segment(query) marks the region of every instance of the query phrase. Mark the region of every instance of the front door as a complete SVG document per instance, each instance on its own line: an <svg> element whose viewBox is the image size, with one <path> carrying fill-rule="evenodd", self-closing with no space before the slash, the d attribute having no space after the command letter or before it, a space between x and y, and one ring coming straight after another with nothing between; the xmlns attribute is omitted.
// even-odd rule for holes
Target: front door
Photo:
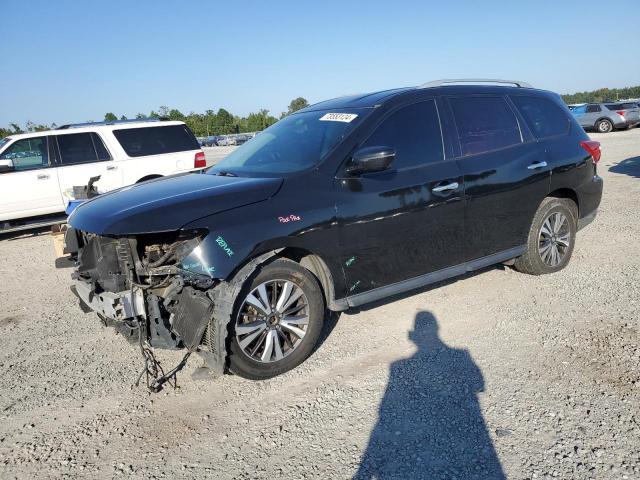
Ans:
<svg viewBox="0 0 640 480"><path fill-rule="evenodd" d="M58 184L57 169L50 160L47 144L47 136L37 136L16 141L6 149L0 157L0 159L11 160L13 164L13 170L0 174L0 220L6 220L60 212L64 210L64 206Z"/></svg>
<svg viewBox="0 0 640 480"><path fill-rule="evenodd" d="M461 262L464 256L463 229L462 176L455 161L445 159L438 110L434 100L427 100L399 108L387 115L360 148L379 146L392 147L397 155L389 170L352 177L342 174L336 180L337 202L337 217L343 268L347 287L347 292L335 292L339 296L349 296L432 272Z"/></svg>

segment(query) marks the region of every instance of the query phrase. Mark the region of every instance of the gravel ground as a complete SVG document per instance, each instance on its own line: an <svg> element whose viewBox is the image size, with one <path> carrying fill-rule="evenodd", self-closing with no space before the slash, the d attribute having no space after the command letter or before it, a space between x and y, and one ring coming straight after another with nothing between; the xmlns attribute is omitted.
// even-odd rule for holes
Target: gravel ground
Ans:
<svg viewBox="0 0 640 480"><path fill-rule="evenodd" d="M638 208L640 204L640 129L591 137L604 143L600 171L605 179L605 193L597 220L579 234L571 265L558 274L536 278L500 266L364 310L342 314L316 353L298 369L266 382L251 382L230 375L216 380L191 378L201 360L193 357L179 378L180 388L150 396L143 387L132 387L141 364L137 350L91 316L82 314L68 288L68 270L54 270L51 239L45 234L1 239L0 329L4 343L0 353L0 477L177 478L491 478L640 479L640 272ZM167 366L178 361L180 354L165 351L159 355Z"/></svg>

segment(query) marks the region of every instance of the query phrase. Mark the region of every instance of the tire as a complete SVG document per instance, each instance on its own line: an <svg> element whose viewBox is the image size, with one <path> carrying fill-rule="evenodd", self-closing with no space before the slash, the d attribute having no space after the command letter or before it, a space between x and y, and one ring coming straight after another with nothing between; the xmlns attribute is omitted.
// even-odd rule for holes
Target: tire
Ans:
<svg viewBox="0 0 640 480"><path fill-rule="evenodd" d="M613 125L611 121L606 119L601 119L595 125L597 132L602 133L609 133L614 130L613 129Z"/></svg>
<svg viewBox="0 0 640 480"><path fill-rule="evenodd" d="M163 177L161 176L163 175L149 175L147 176L142 178L137 181L136 184L137 184L151 180L152 180Z"/></svg>
<svg viewBox="0 0 640 480"><path fill-rule="evenodd" d="M229 370L233 373L245 378L255 380L268 379L293 369L309 357L317 343L323 328L325 313L325 306L322 290L316 278L307 270L289 259L278 259L261 268L257 274L247 279L235 303L229 326ZM256 299L268 315L256 308ZM265 305L262 293L266 294L269 305ZM301 339L294 331L304 334ZM281 315L287 311L294 312L287 315ZM300 296L294 299L300 292Z"/></svg>
<svg viewBox="0 0 640 480"><path fill-rule="evenodd" d="M516 259L514 266L519 272L535 275L554 273L563 269L569 262L574 248L577 229L577 206L572 200L564 198L547 197L541 203L534 217L528 236L526 253ZM560 222L564 218L558 227L555 222Z"/></svg>

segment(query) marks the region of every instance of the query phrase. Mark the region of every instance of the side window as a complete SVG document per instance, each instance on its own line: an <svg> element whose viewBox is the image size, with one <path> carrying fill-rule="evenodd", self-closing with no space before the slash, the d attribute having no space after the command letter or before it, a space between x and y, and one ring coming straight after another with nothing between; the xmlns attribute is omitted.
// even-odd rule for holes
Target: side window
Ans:
<svg viewBox="0 0 640 480"><path fill-rule="evenodd" d="M528 96L512 96L512 100L537 138L544 138L568 133L569 129L569 117L561 108L551 101L545 98Z"/></svg>
<svg viewBox="0 0 640 480"><path fill-rule="evenodd" d="M587 106L585 105L580 105L582 106L578 106L571 109L573 110L571 110L573 114L582 114L586 113L587 109Z"/></svg>
<svg viewBox="0 0 640 480"><path fill-rule="evenodd" d="M94 144L91 133L79 133L77 134L58 135L57 138L61 159L62 165L79 164L99 161Z"/></svg>
<svg viewBox="0 0 640 480"><path fill-rule="evenodd" d="M363 145L363 147L382 146L393 147L397 153L394 166L398 169L413 167L443 160L443 145L438 114L435 102L431 100L404 107L387 117L376 129Z"/></svg>
<svg viewBox="0 0 640 480"><path fill-rule="evenodd" d="M111 157L100 136L96 133L91 132L91 135L94 145L97 154L98 160L103 161L111 160Z"/></svg>
<svg viewBox="0 0 640 480"><path fill-rule="evenodd" d="M195 137L186 125L172 125L160 127L151 127L131 128L114 130L113 133L129 157L134 157L162 154L186 151L198 150L200 147Z"/></svg>
<svg viewBox="0 0 640 480"><path fill-rule="evenodd" d="M482 153L522 143L521 133L515 115L503 97L458 97L449 99L454 115L458 132L463 155L469 155Z"/></svg>
<svg viewBox="0 0 640 480"><path fill-rule="evenodd" d="M0 159L8 159L12 160L16 171L23 170L37 169L49 166L49 161L47 147L47 137L42 136L23 139L17 141L10 146L0 157Z"/></svg>
<svg viewBox="0 0 640 480"><path fill-rule="evenodd" d="M601 109L600 105L587 105L586 110L587 113L596 113L601 111Z"/></svg>

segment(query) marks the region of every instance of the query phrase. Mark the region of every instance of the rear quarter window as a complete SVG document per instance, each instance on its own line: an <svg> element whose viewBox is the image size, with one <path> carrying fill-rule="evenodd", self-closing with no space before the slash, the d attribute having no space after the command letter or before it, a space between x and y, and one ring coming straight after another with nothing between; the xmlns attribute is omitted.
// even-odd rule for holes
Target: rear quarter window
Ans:
<svg viewBox="0 0 640 480"><path fill-rule="evenodd" d="M553 102L545 98L529 96L512 96L511 99L519 110L534 135L540 139L555 136L567 134L569 130L570 122L568 114L561 108Z"/></svg>
<svg viewBox="0 0 640 480"><path fill-rule="evenodd" d="M169 125L171 126L148 127L121 129L114 130L113 134L121 145L128 156L136 157L172 153L184 151L198 150L200 147L195 137L186 125Z"/></svg>

